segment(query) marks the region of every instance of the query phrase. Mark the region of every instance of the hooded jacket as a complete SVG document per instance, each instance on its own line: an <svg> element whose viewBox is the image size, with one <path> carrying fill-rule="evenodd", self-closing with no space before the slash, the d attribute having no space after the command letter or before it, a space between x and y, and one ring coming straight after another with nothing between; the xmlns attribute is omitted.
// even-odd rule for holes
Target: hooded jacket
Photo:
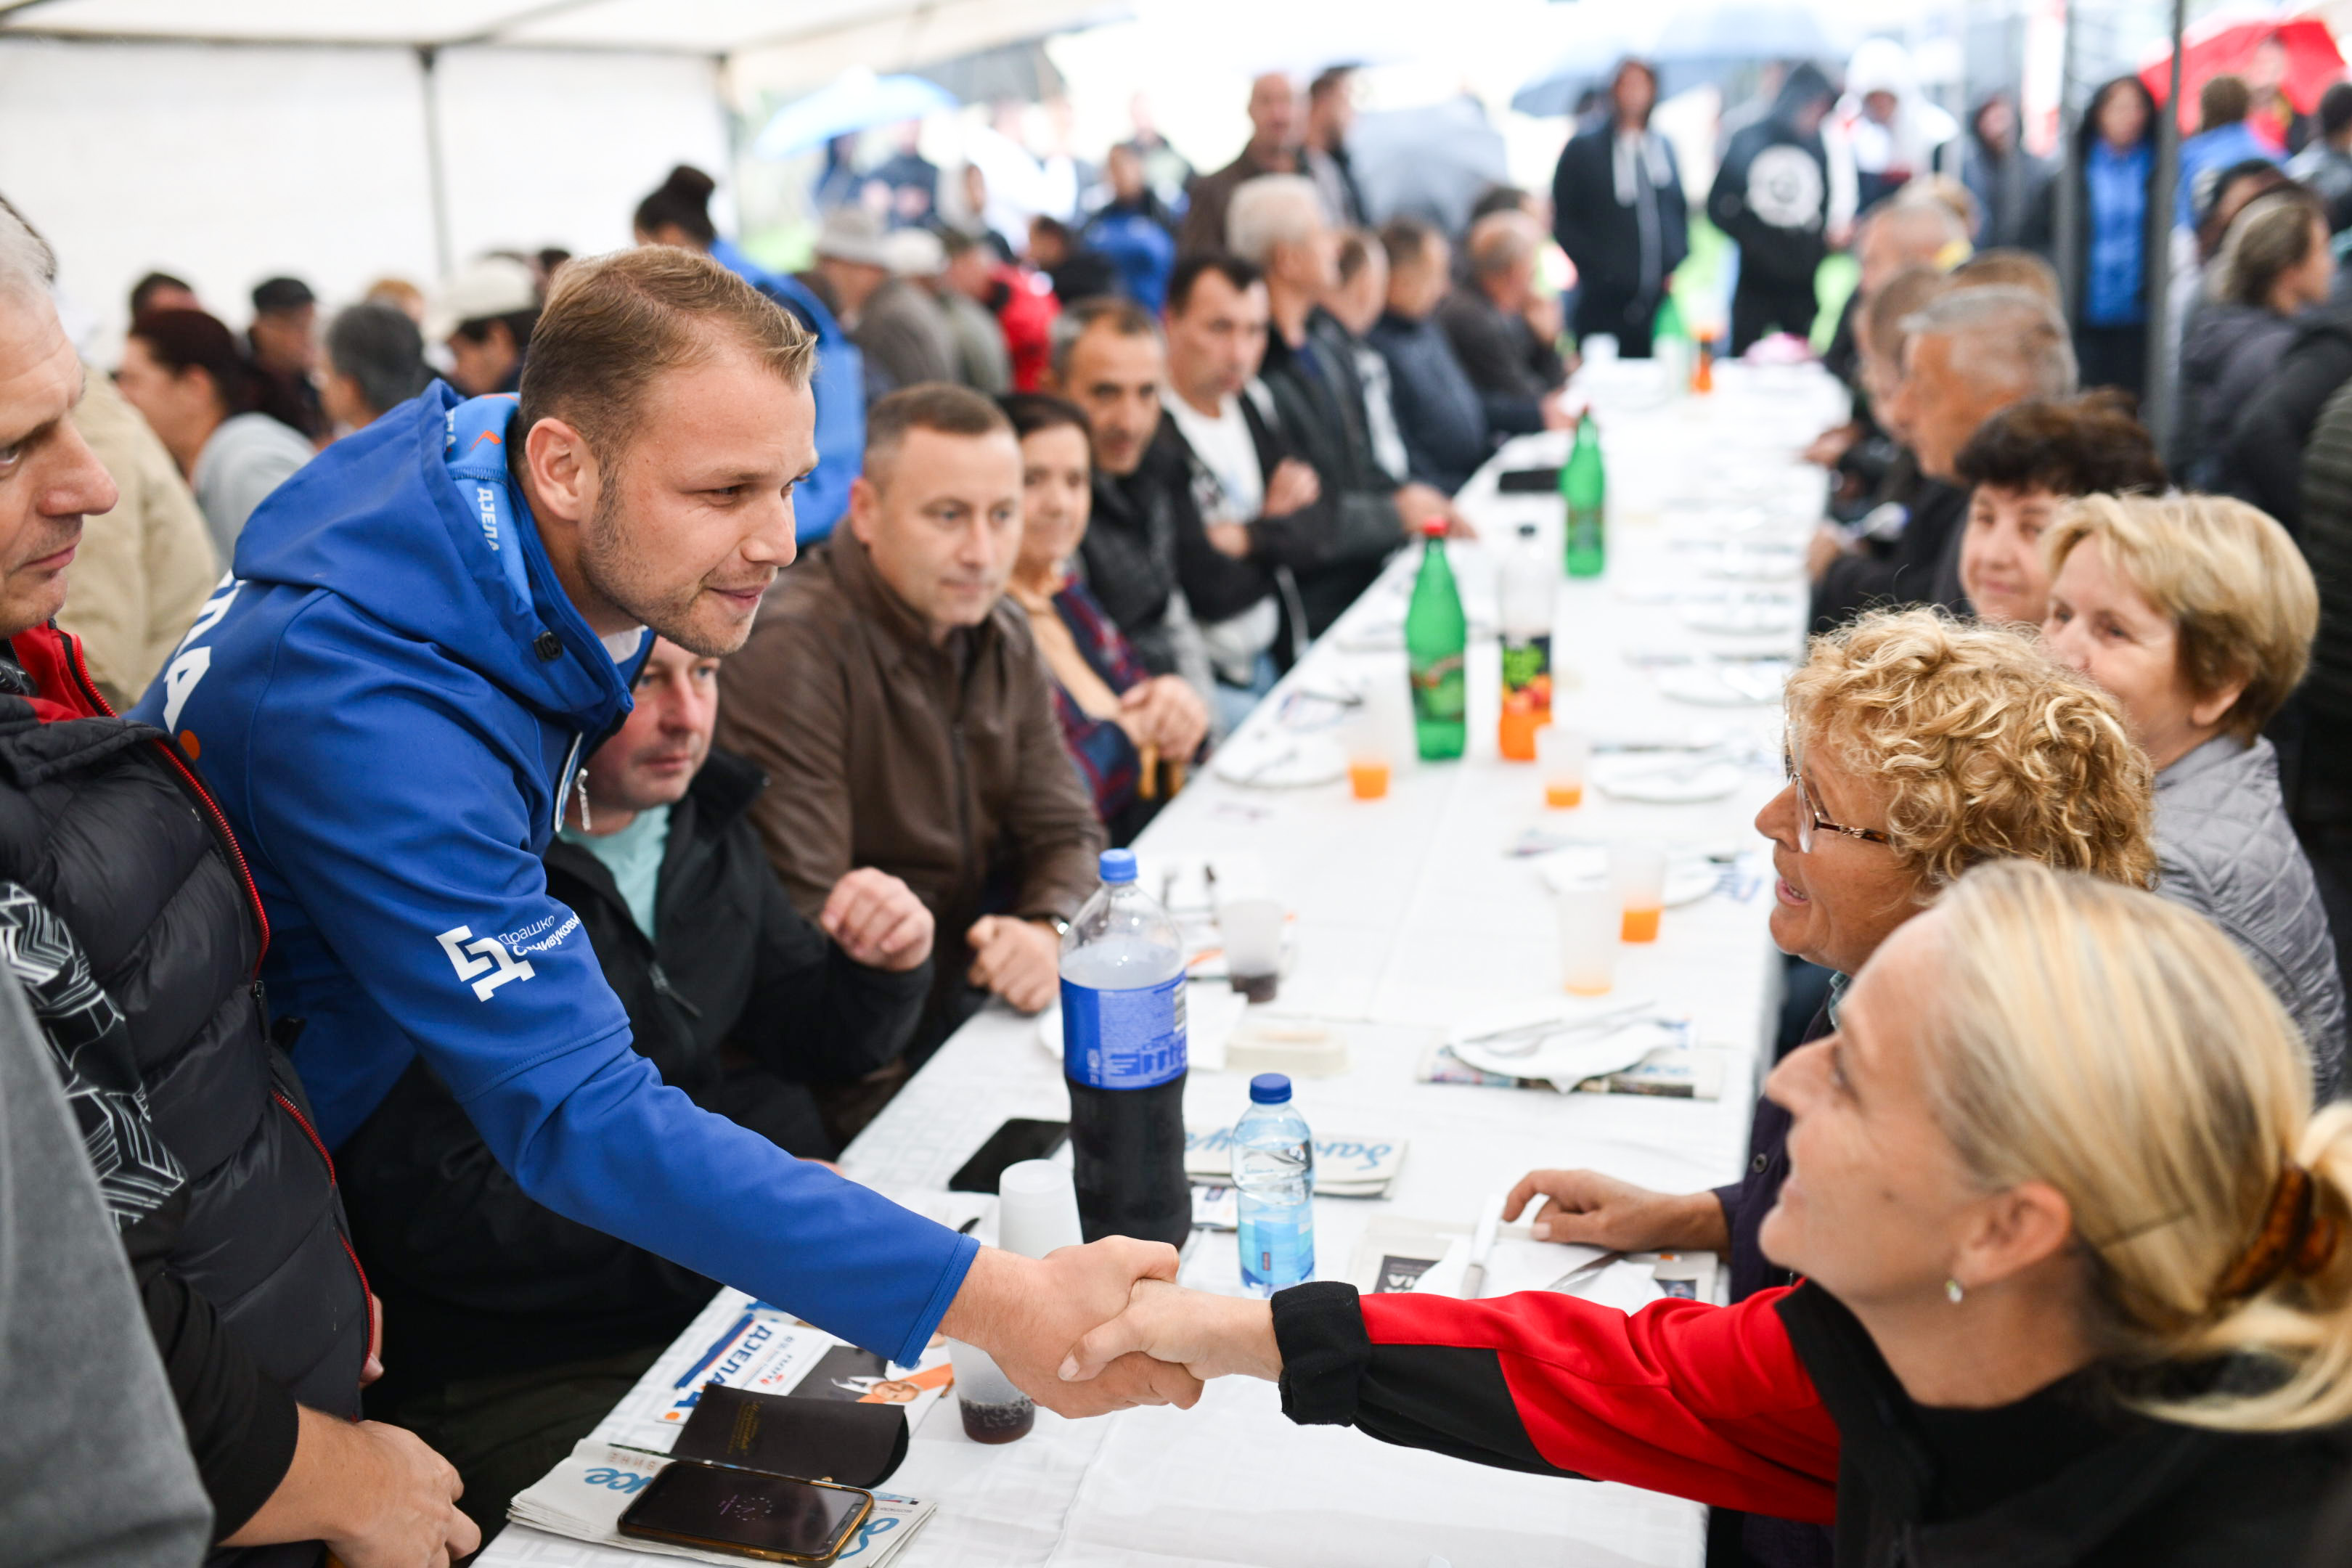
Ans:
<svg viewBox="0 0 2352 1568"><path fill-rule="evenodd" d="M1706 204L1710 219L1740 247L1742 273L1775 285L1809 284L1827 253L1825 237L1831 196L1829 163L1820 132L1799 129L1796 117L1810 104L1832 102L1829 83L1816 68L1801 63L1792 69L1765 118L1738 131L1731 139Z"/></svg>
<svg viewBox="0 0 2352 1568"><path fill-rule="evenodd" d="M862 350L851 341L826 303L797 279L761 268L730 240L715 240L709 255L797 318L816 339L816 364L811 382L815 409L816 468L794 489L796 539L804 546L828 536L846 510L851 482L862 470L866 426L865 368Z"/></svg>
<svg viewBox="0 0 2352 1568"><path fill-rule="evenodd" d="M137 711L194 758L237 832L276 934L264 973L278 1012L308 1020L295 1055L331 1147L351 1136L420 1057L438 1076L523 1193L559 1214L760 1295L848 1340L904 1363L918 1355L961 1283L975 1245L695 1106L640 1054L577 915L551 897L541 859L579 761L625 717L641 645L618 656L588 627L560 585L503 459L511 398L458 399L440 384L331 449L264 503L240 538L236 566Z"/></svg>

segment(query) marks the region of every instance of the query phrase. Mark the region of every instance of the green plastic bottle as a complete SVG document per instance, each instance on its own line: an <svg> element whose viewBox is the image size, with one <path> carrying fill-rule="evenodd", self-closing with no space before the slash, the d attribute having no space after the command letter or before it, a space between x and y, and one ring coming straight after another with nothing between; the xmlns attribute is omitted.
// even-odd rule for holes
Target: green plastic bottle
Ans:
<svg viewBox="0 0 2352 1568"><path fill-rule="evenodd" d="M1423 525L1425 542L1421 566L1412 593L1404 626L1418 752L1424 761L1461 758L1466 742L1466 619L1444 547L1445 523L1434 520Z"/></svg>
<svg viewBox="0 0 2352 1568"><path fill-rule="evenodd" d="M1588 578L1600 575L1605 564L1605 468L1594 421L1589 410L1580 417L1570 458L1561 470L1560 488L1566 512L1564 563L1569 576Z"/></svg>

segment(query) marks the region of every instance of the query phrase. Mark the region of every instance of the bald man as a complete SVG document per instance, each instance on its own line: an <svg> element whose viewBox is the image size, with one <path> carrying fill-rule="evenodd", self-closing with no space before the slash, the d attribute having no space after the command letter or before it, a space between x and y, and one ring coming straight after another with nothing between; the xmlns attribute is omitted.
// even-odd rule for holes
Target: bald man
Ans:
<svg viewBox="0 0 2352 1568"><path fill-rule="evenodd" d="M1217 172L1193 179L1190 190L1190 205L1177 237L1179 258L1196 254L1229 250L1225 216L1233 193L1244 183L1267 174L1299 174L1305 119L1297 84L1285 73L1269 72L1254 79L1247 109L1253 130L1250 140L1234 162Z"/></svg>

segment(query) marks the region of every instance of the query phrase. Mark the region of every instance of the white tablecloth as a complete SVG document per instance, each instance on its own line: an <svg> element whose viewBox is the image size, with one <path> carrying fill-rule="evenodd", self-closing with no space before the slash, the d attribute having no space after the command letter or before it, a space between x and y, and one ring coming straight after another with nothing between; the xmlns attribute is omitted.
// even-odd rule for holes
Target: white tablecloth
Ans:
<svg viewBox="0 0 2352 1568"><path fill-rule="evenodd" d="M1144 857L1252 855L1295 916L1297 959L1273 1010L1331 1021L1349 1039L1349 1071L1297 1083L1297 1103L1315 1127L1410 1138L1406 1167L1384 1200L1318 1200L1318 1274L1339 1278L1371 1213L1463 1222L1529 1168L1584 1165L1669 1191L1730 1181L1741 1163L1758 1062L1779 997L1779 961L1765 932L1769 888L1668 910L1656 944L1622 949L1615 995L1651 998L1691 1020L1696 1043L1733 1052L1731 1081L1716 1102L1415 1083L1413 1071L1435 1025L1559 997L1559 953L1550 902L1529 862L1506 852L1531 827L1598 842L1625 837L1753 850L1753 814L1780 787L1776 767L1752 766L1732 797L1696 805L1629 805L1590 791L1576 811L1547 811L1535 768L1496 759L1497 650L1473 636L1469 757L1400 770L1387 800L1357 803L1344 783L1286 792L1236 786L1203 772L1138 844ZM1237 1380L1213 1386L1195 1411L1140 1410L1076 1424L1042 1412L1031 1437L1000 1448L969 1443L950 1410L924 1424L890 1489L941 1505L900 1561L908 1568L950 1564L1262 1565L1545 1565L1696 1564L1703 1558L1704 1513L1696 1505L1632 1489L1509 1474L1285 1421L1270 1385ZM1594 386L1612 478L1609 573L1561 589L1555 637L1558 721L1603 737L1710 725L1776 748L1777 706L1705 707L1667 700L1634 654L1799 647L1801 607L1760 639L1690 632L1675 595L1784 591L1801 606L1796 555L1822 503L1822 477L1792 454L1840 412L1834 385L1818 371L1721 368L1716 395L1659 402L1638 365ZM958 1034L847 1152L848 1173L893 1192L937 1191L1005 1117L1067 1115L1058 1066L1039 1046L1034 1022L992 1007ZM1349 651L1363 628L1393 617L1415 562L1408 552L1285 683L1327 689L1402 672L1401 654ZM1563 437L1517 440L1463 493L1464 509L1490 542L1529 519L1557 551L1558 498L1497 494L1497 471L1560 461ZM509 1528L482 1562L611 1568L648 1560ZM1242 1076L1195 1069L1186 1089L1189 1121L1227 1122L1247 1101ZM1454 552L1473 620L1493 626L1493 549L1462 544ZM1233 1238L1204 1231L1187 1254L1187 1281L1234 1289ZM1241 736L1278 722L1280 701L1269 700Z"/></svg>

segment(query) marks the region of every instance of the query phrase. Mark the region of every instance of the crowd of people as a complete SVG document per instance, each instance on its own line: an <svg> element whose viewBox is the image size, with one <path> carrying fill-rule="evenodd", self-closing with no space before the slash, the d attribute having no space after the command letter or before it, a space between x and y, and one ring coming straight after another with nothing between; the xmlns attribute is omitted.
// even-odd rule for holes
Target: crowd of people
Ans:
<svg viewBox="0 0 2352 1568"><path fill-rule="evenodd" d="M2146 91L2119 81L2094 100L2076 164L2089 231L2073 322L2041 240L2054 179L2020 152L2009 107L1938 128L1886 52L1864 51L1844 89L1799 64L1741 126L1699 204L1651 119L1657 72L1628 60L1564 148L1550 193L1482 192L1462 227L1370 211L1349 155L1349 73L1256 81L1242 154L1170 199L1164 142L1113 148L1098 211L1003 232L943 224L911 148L866 184L847 163L806 270L766 268L716 228L709 175L679 167L636 207L632 250L487 255L427 292L388 279L327 320L299 279L264 281L240 335L168 274L142 279L113 374L82 364L54 308L55 259L34 227L0 204L0 1172L8 1179L0 1384L105 1445L100 1466L26 1456L26 1562L444 1563L466 1557L727 1281L900 1363L944 1331L1067 1415L1194 1399L1210 1375L1278 1377L1288 1415L1514 1468L1627 1480L1713 1503L1727 1559L1784 1568L2036 1548L2064 1563L2294 1562L2352 1468L2352 1114L2340 1107L2352 879L2352 320L2334 300L2333 240L2352 195L2352 85L2332 89L2291 164L2275 93L2209 84L2177 226L2149 199ZM1784 696L1787 784L1760 813L1792 1002L1739 1181L1708 1193L1655 1194L1588 1169L1530 1172L1506 1205L1550 1240L1726 1253L1732 1301L1614 1313L1564 1297L1465 1304L1311 1284L1253 1304L1181 1292L1172 1249L1116 1237L1034 1261L975 1245L825 1164L980 1007L1042 1011L1101 849L1130 838L1416 533L1468 529L1454 497L1510 436L1570 426L1578 346L1650 355L1697 209L1740 246L1730 346L1812 327L1815 271L1848 213L1860 279L1829 354L1853 403L1807 454L1834 477L1808 563L1813 637ZM2135 340L2176 247L2194 247L2174 449L2139 423ZM2293 454L2292 510L2238 482L2257 450ZM1538 280L1555 242L1579 279L1567 304ZM71 1322L35 1301L37 1280L73 1281Z"/></svg>

